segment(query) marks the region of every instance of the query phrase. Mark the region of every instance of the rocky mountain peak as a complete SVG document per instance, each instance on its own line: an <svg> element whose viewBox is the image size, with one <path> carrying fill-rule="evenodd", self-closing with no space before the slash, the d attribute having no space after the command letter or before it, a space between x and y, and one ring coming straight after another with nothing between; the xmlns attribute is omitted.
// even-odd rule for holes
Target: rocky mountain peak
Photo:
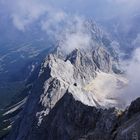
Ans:
<svg viewBox="0 0 140 140"><path fill-rule="evenodd" d="M110 76L113 74L111 68L111 57L104 48L93 48L95 49L85 51L81 49L76 49L67 55L60 56L60 53L50 53L41 64L39 72L37 73L38 75L34 83L30 94L26 104L19 119L16 123L14 130L16 130L15 132L11 132L10 139L20 140L37 139L38 133L42 133L47 127L43 125L44 121L48 118L49 120L49 115L56 106L56 109L59 103L61 108L61 100L64 100L65 107L60 109L63 115L66 106L66 109L69 105L72 110L76 107L75 105L78 101L82 107L82 103L85 107L85 109L87 105L90 111L93 107L98 109L92 113L94 114L91 119L96 120L94 117L95 115L98 119L98 114L102 109L100 108L108 108L117 105L117 100L108 99L109 93L101 93L101 91L98 92L98 82L100 75L107 75L107 77L110 77L112 83L116 84L116 77ZM86 120L91 118L85 118L81 125L86 126ZM75 135L73 131L73 127L69 129L71 135ZM71 104L69 100L69 92L71 96ZM77 112L72 111L70 116ZM77 134L80 134L80 129L79 129ZM83 115L79 111L79 115ZM109 115L105 114L106 118ZM90 125L89 121L89 126L87 125L87 129ZM93 82L95 79L95 85ZM56 120L58 119L56 114ZM76 124L78 120L75 120ZM49 140L54 138L48 138ZM54 120L54 125L56 125L55 122ZM48 128L50 127L48 123ZM112 124L109 125L112 127ZM101 94L105 94L104 96ZM72 103L74 100L74 104ZM76 125L80 125L80 123ZM68 125L66 122L66 126ZM103 122L104 120L100 121ZM42 130L42 132L39 131Z"/></svg>
<svg viewBox="0 0 140 140"><path fill-rule="evenodd" d="M18 119L13 127L13 130L7 139L10 140L46 140L44 139L53 140L69 140L71 139L76 140L97 139L106 140L110 139L115 135L111 134L118 129L115 127L119 124L120 110L113 107L121 108L123 106L123 102L121 102L116 94L127 82L120 75L116 75L113 70L113 55L108 51L107 47L107 43L103 43L104 34L92 23L86 24L86 25L92 37L91 47L87 48L78 48L66 53L64 46L58 46L62 44L60 43L54 50L48 54L41 64L39 65L37 70L34 75L36 75L33 82L31 87L29 96L23 110ZM110 88L106 88L106 83L108 83ZM105 137L101 137L101 133L103 133ZM53 132L57 132L54 135Z"/></svg>

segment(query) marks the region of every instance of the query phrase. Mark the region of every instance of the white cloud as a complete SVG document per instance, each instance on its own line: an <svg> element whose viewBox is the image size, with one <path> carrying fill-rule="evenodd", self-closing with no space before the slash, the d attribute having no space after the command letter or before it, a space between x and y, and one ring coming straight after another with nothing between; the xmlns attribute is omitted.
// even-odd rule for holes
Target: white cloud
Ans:
<svg viewBox="0 0 140 140"><path fill-rule="evenodd" d="M53 21L49 21L48 26L53 23L54 18L58 16L60 14L56 15L53 15L54 11L57 13L57 9L61 9L58 11L62 11L64 10L72 14L78 13L78 14L90 17L90 18L97 17L95 18L107 17L105 18L111 17L114 15L120 15L120 16L128 14L132 14L135 10L140 8L140 1L138 0L93 0L86 0L88 1L82 0L74 0L76 1L72 2L69 0L61 0L59 1L51 0L6 0L1 0L0 3L0 11L2 10L7 11L10 13L9 14L13 20L14 25L20 30L25 30L26 27L38 19L43 15L48 13L53 16L50 19Z"/></svg>
<svg viewBox="0 0 140 140"><path fill-rule="evenodd" d="M47 35L48 33L50 38L50 36L54 39L58 41L59 41L59 46L61 47L61 51L66 52L64 53L69 53L73 50L77 48L77 49L82 48L82 49L87 48L90 46L91 40L91 35L85 26L85 20L83 17L79 16L68 15L68 14L63 11L58 11L56 12L50 13L48 17L45 21L42 21L42 30L46 31Z"/></svg>
<svg viewBox="0 0 140 140"><path fill-rule="evenodd" d="M41 26L42 30L46 31L49 35L58 34L55 32L58 32L58 30L61 30L61 26L60 26L63 21L64 23L67 18L66 12L65 14L63 11L56 11L58 12L54 11L50 11L52 12L49 12L47 18L43 19L41 22Z"/></svg>
<svg viewBox="0 0 140 140"><path fill-rule="evenodd" d="M128 85L123 92L123 96L122 96L126 101L128 104L132 103L130 102L134 100L139 97L140 97L140 48L139 48L135 50L133 54L133 58L127 62L125 63L127 63L126 68L126 74L127 78L129 81Z"/></svg>
<svg viewBox="0 0 140 140"><path fill-rule="evenodd" d="M67 25L65 29L60 37L61 42L60 43L61 49L67 53L70 53L72 50L77 49L82 49L89 48L92 40L91 41L91 36L86 27L85 26L85 20L83 18L79 17L75 17L77 16L70 18L69 21L68 20Z"/></svg>
<svg viewBox="0 0 140 140"><path fill-rule="evenodd" d="M6 0L2 2L3 6L6 8L9 13L9 14L13 21L13 23L17 29L22 30L22 31L25 30L26 26L27 26L38 19L38 18L46 12L50 10L50 7L43 2L44 1L40 2L39 0Z"/></svg>
<svg viewBox="0 0 140 140"><path fill-rule="evenodd" d="M140 33L139 33L136 38L136 39L133 40L132 44L135 48L140 47Z"/></svg>
<svg viewBox="0 0 140 140"><path fill-rule="evenodd" d="M39 24L41 29L46 32L49 36L49 37L60 41L60 45L63 51L67 52L67 53L71 51L76 48L85 48L89 46L91 40L90 36L87 32L84 25L84 20L85 19L80 16L75 16L76 14L69 13L69 14L65 11L64 11L62 7L55 5L49 1L41 0L43 1L37 0L6 0L2 2L4 6L8 9L9 14L12 19L13 23L17 29L22 31L26 31L31 24L37 21ZM66 3L61 1L60 1L60 3Z"/></svg>

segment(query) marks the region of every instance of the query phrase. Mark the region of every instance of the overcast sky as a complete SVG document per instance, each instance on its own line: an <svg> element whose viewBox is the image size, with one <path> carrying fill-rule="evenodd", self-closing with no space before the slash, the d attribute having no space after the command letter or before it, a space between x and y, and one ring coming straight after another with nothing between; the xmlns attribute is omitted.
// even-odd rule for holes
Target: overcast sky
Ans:
<svg viewBox="0 0 140 140"><path fill-rule="evenodd" d="M0 23L1 27L0 28L4 28L1 26L6 26L6 28L11 25L6 23L9 23L9 20L4 20L8 17L13 25L20 31L24 31L29 28L33 27L32 24L34 23L38 23L41 29L51 32L51 27L56 28L58 29L61 22L62 21L66 21L71 20L71 17L73 17L77 16L81 18L81 17L88 18L95 20L97 23L101 21L101 23L105 19L109 19L115 17L119 20L123 20L125 26L131 24L131 22L127 22L127 17L128 19L132 16L136 15L140 13L140 0L73 0L21 0L0 0Z"/></svg>
<svg viewBox="0 0 140 140"><path fill-rule="evenodd" d="M96 20L106 18L111 18L115 16L125 17L134 15L139 13L140 11L140 0L73 0L58 0L60 1L52 0L0 0L0 20L2 20L2 16L6 16L8 14L9 17L13 19L13 23L18 26L22 30L24 29L24 25L26 25L36 20L41 16L46 13L51 13L51 15L54 15L54 12L61 11L66 12L66 13L71 15L75 15L75 14L91 18L93 18Z"/></svg>
<svg viewBox="0 0 140 140"><path fill-rule="evenodd" d="M114 15L131 14L135 13L140 7L140 1L138 0L74 0L76 1L68 0L59 0L59 2L57 2L54 0L52 0L51 3L56 6L58 7L62 7L70 12L76 12L81 14L90 16L101 17L101 18L105 16L110 17Z"/></svg>

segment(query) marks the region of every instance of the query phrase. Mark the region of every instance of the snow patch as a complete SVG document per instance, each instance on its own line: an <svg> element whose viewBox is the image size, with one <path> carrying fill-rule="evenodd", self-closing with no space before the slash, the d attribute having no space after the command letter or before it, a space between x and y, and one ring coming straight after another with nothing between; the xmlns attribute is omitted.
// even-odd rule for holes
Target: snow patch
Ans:
<svg viewBox="0 0 140 140"><path fill-rule="evenodd" d="M25 99L13 106L9 108L9 110L2 115L5 116L14 112L20 108L25 104L26 100L26 97Z"/></svg>

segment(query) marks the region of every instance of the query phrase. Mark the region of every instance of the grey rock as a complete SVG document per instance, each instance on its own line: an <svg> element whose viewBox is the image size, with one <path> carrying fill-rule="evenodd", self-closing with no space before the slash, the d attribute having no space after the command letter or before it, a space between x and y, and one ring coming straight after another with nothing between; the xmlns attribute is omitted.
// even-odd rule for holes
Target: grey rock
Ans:
<svg viewBox="0 0 140 140"><path fill-rule="evenodd" d="M110 54L106 51L104 50L106 49L104 49L100 47L96 49L93 53L93 59L96 64L100 70L104 71L105 72L110 72L112 68L111 59L111 58Z"/></svg>

